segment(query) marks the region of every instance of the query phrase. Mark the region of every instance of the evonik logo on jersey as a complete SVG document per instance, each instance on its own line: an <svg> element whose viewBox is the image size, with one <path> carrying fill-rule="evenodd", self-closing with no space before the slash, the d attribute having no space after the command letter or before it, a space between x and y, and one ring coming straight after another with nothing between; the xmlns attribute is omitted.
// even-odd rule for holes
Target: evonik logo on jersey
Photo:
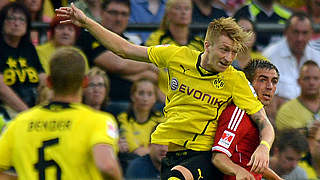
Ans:
<svg viewBox="0 0 320 180"><path fill-rule="evenodd" d="M224 105L224 101L217 98L209 94L205 93L200 90L196 89L179 82L177 78L173 77L170 82L170 86L172 91L178 91L194 98L201 101L205 102L209 104L218 106L219 108L223 103Z"/></svg>

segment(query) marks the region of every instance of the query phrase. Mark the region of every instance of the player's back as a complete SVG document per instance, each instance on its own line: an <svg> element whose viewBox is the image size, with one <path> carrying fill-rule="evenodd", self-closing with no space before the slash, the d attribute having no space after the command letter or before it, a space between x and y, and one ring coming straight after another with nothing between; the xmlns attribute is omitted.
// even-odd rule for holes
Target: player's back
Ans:
<svg viewBox="0 0 320 180"><path fill-rule="evenodd" d="M48 180L53 179L103 179L95 165L92 154L92 148L95 144L102 143L106 143L115 147L117 140L117 128L113 116L98 112L90 108L80 104L56 103L50 103L49 105L41 107L39 106L19 115L8 128L1 140L0 148L0 168L10 165L14 166L20 179L44 179Z"/></svg>

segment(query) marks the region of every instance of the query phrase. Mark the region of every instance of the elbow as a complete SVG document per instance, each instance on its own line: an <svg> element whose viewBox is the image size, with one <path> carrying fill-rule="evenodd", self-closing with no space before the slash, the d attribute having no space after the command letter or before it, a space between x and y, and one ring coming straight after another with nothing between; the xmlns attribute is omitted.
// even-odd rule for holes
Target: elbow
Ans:
<svg viewBox="0 0 320 180"><path fill-rule="evenodd" d="M108 162L108 163L103 164L99 165L98 166L99 170L104 174L108 176L110 176L115 172L117 171L116 166L113 164Z"/></svg>
<svg viewBox="0 0 320 180"><path fill-rule="evenodd" d="M212 158L211 160L214 165L214 166L218 167L220 163L220 161L219 154L221 153L213 153Z"/></svg>

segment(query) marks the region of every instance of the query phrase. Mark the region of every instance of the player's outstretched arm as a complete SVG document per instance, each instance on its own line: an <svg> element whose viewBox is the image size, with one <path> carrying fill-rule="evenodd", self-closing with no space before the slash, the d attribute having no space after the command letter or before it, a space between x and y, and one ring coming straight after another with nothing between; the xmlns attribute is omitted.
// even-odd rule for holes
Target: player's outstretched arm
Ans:
<svg viewBox="0 0 320 180"><path fill-rule="evenodd" d="M93 155L95 163L97 167L107 179L116 180L121 180L123 179L121 169L119 163L111 145L105 144L98 144L93 147Z"/></svg>
<svg viewBox="0 0 320 180"><path fill-rule="evenodd" d="M0 172L0 180L17 180L18 179L17 175L12 173Z"/></svg>
<svg viewBox="0 0 320 180"><path fill-rule="evenodd" d="M264 178L268 180L285 180L283 179L275 173L272 169L268 168L264 171L263 175L263 179Z"/></svg>
<svg viewBox="0 0 320 180"><path fill-rule="evenodd" d="M79 9L72 3L70 7L61 7L55 10L58 16L69 18L68 19L59 23L72 23L78 26L88 29L91 34L108 49L121 57L140 61L149 62L147 51L147 47L143 46L139 46L131 43L124 39L118 35L106 29L98 23L88 17Z"/></svg>
<svg viewBox="0 0 320 180"><path fill-rule="evenodd" d="M254 176L249 172L245 169L238 165L232 162L230 158L225 154L224 153L214 152L212 158L212 163L223 173L227 175L231 175L236 176L236 179L239 180L255 180Z"/></svg>
<svg viewBox="0 0 320 180"><path fill-rule="evenodd" d="M258 173L263 173L265 169L267 169L269 165L269 152L274 140L275 135L273 127L268 118L265 112L264 108L263 108L256 113L252 115L251 114L251 119L254 121L257 126L258 127L261 139L261 143L260 144L252 155L251 158L250 162L248 164L249 166L252 165L252 167L251 171Z"/></svg>

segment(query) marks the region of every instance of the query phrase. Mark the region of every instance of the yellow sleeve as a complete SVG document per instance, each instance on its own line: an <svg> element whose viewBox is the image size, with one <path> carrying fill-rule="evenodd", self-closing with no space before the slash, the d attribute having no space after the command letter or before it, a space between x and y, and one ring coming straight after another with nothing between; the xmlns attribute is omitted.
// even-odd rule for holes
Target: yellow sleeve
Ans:
<svg viewBox="0 0 320 180"><path fill-rule="evenodd" d="M150 62L154 63L157 67L162 68L167 68L169 65L170 60L174 57L177 52L181 47L176 46L172 45L159 45L155 46L152 46L148 48L148 55Z"/></svg>
<svg viewBox="0 0 320 180"><path fill-rule="evenodd" d="M128 144L129 148L129 152L132 152L139 147L136 142L135 139L133 132L128 120L127 119L127 114L125 113L123 113L118 116L118 119L120 123L121 134L120 135L121 137L125 137L126 140Z"/></svg>
<svg viewBox="0 0 320 180"><path fill-rule="evenodd" d="M2 170L6 170L10 168L12 166L11 161L12 154L13 150L12 147L14 142L13 137L14 124L15 124L14 120L6 126L6 128L0 138L0 169Z"/></svg>
<svg viewBox="0 0 320 180"><path fill-rule="evenodd" d="M234 83L233 92L232 94L235 105L244 110L250 115L251 115L257 112L264 107L263 106L263 105L258 99L254 89L246 78L243 72L237 71L239 74L236 79L237 79Z"/></svg>
<svg viewBox="0 0 320 180"><path fill-rule="evenodd" d="M90 146L92 147L96 144L103 143L108 144L112 146L115 152L118 152L118 137L119 139L118 128L115 119L110 115L102 115L98 117L93 119L93 120L97 122L97 123L94 130L93 129L92 134L90 142Z"/></svg>

